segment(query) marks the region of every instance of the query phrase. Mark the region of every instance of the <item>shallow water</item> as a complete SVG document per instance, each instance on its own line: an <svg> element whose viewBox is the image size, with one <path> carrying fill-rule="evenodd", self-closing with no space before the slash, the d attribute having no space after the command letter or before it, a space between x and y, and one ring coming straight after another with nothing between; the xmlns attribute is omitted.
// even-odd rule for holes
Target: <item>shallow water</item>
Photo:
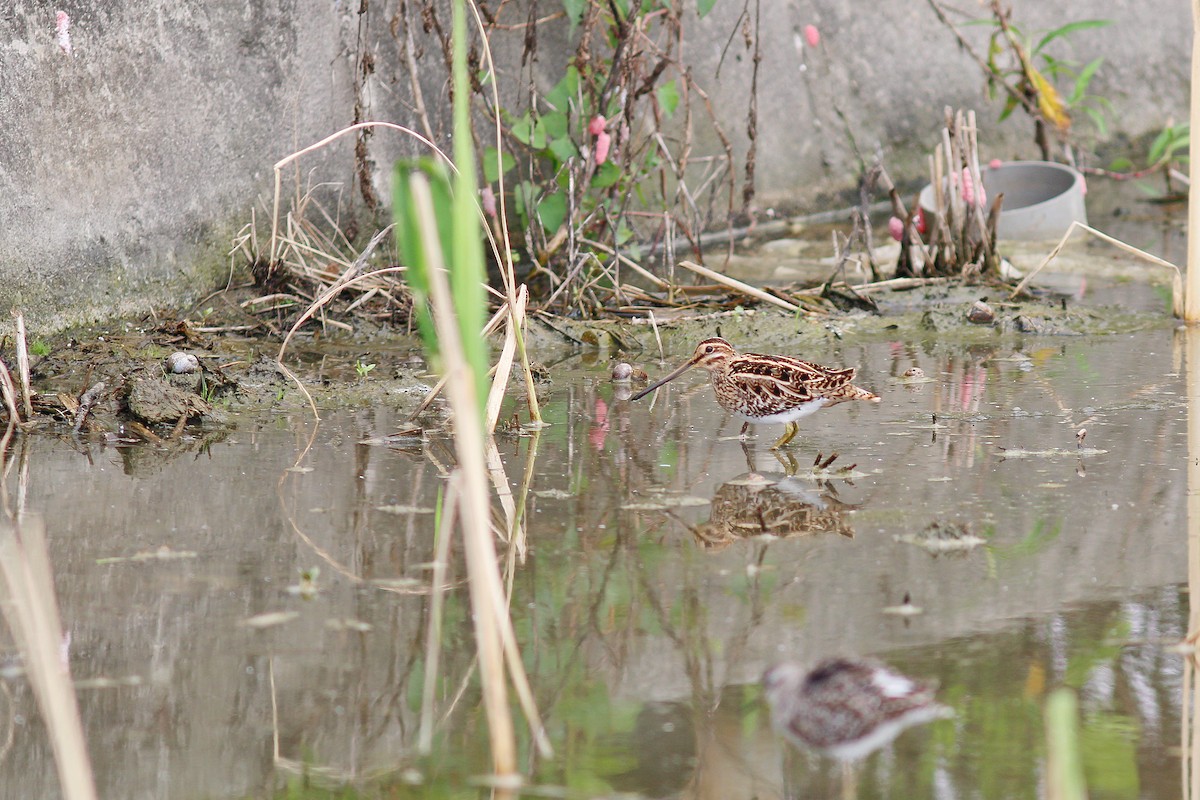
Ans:
<svg viewBox="0 0 1200 800"><path fill-rule="evenodd" d="M969 347L941 341L841 343L799 355L827 364L859 366L859 384L882 394L882 404L842 404L806 420L791 449L797 468L766 449L782 429L768 426L744 449L699 372L633 404L607 380L608 362L580 354L556 366L541 435L499 437L506 476L527 521L526 538L510 547L514 624L557 757L543 761L522 750L537 795L721 797L839 796L843 775L834 763L783 746L771 731L756 682L765 666L787 657L809 662L830 654L874 655L914 675L936 680L955 718L908 731L860 766L858 797L1038 797L1045 782L1044 698L1056 686L1079 690L1083 763L1092 797L1178 797L1182 658L1165 649L1187 631L1186 428L1180 340L1164 327L1105 338L1001 336ZM399 426L398 413L381 408L327 414L300 469L291 469L314 431L310 417L241 418L223 441L176 452L30 436L13 447L12 501L43 515L84 726L102 798L283 797L282 786L354 780L367 796L477 796L470 779L489 767L460 555L451 558L432 757L416 757L437 503L453 448L436 436L424 454L357 443ZM43 797L59 792L50 748L14 648L7 647L0 797ZM852 476L812 476L813 459L836 452ZM960 533L984 540L973 548L932 550ZM919 365L932 381L907 385L894 378ZM644 366L657 376L687 354ZM770 487L744 480L751 471L768 476Z"/></svg>

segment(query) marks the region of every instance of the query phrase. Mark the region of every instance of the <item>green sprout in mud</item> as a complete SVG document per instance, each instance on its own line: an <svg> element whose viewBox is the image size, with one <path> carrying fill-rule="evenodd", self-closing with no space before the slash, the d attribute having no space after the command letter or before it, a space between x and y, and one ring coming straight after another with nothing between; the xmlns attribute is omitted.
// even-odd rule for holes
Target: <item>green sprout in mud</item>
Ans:
<svg viewBox="0 0 1200 800"><path fill-rule="evenodd" d="M199 394L203 400L211 405L214 404L217 398L217 388L215 385L207 383L202 376Z"/></svg>
<svg viewBox="0 0 1200 800"><path fill-rule="evenodd" d="M376 365L375 363L368 364L364 363L361 359L355 361L354 367L357 374L360 379L365 379L371 371L375 369Z"/></svg>
<svg viewBox="0 0 1200 800"><path fill-rule="evenodd" d="M50 347L42 340L38 339L33 341L30 346L30 353L35 356L40 357L44 357L50 355Z"/></svg>
<svg viewBox="0 0 1200 800"><path fill-rule="evenodd" d="M317 595L320 591L318 584L318 580L320 573L319 567L315 566L310 568L301 570L298 583L288 587L288 593L306 599L311 599Z"/></svg>

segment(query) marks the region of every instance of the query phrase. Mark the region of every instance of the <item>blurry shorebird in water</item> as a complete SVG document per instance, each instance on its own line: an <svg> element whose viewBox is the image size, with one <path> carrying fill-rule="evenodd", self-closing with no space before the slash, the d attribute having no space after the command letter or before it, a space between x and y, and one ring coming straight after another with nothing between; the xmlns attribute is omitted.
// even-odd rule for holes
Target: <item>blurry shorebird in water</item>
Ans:
<svg viewBox="0 0 1200 800"><path fill-rule="evenodd" d="M857 765L871 753L889 743L906 728L954 715L950 709L936 702L933 685L912 679L873 659L843 658L826 659L807 672L798 663L786 662L771 667L763 674L762 683L774 728L793 744L839 761L843 764L843 798L857 797Z"/></svg>
<svg viewBox="0 0 1200 800"><path fill-rule="evenodd" d="M696 366L709 371L718 405L745 421L740 434L744 436L750 424L785 423L785 432L771 447L776 450L789 443L799 430L798 421L824 407L851 400L881 401L878 396L851 383L857 371L853 368L834 369L786 356L740 353L726 340L716 337L701 341L691 358L669 374L632 397L635 401Z"/></svg>
<svg viewBox="0 0 1200 800"><path fill-rule="evenodd" d="M837 657L823 660L810 671L793 662L777 664L764 672L762 683L774 726L793 744L842 761L858 761L889 742L906 728L952 715L950 709L936 702L932 685L912 679L873 659Z"/></svg>

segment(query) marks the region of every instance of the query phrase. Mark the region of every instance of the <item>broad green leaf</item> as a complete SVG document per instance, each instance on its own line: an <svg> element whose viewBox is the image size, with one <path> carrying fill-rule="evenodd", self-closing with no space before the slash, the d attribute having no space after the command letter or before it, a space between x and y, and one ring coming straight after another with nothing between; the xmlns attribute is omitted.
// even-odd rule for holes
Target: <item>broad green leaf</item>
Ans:
<svg viewBox="0 0 1200 800"><path fill-rule="evenodd" d="M613 162L609 161L599 167L593 176L591 183L592 188L606 188L615 184L620 177L621 171Z"/></svg>
<svg viewBox="0 0 1200 800"><path fill-rule="evenodd" d="M1068 105L1073 105L1079 101L1085 94L1088 86L1095 72L1104 61L1103 57L1095 59L1087 64L1079 73L1075 81L1072 94L1068 101Z"/></svg>
<svg viewBox="0 0 1200 800"><path fill-rule="evenodd" d="M567 201L564 193L555 193L544 198L537 204L537 215L544 229L551 234L558 230L566 216L567 208Z"/></svg>
<svg viewBox="0 0 1200 800"><path fill-rule="evenodd" d="M569 136L564 135L551 141L548 148L559 162L564 164L572 158L578 155L578 150L576 146Z"/></svg>
<svg viewBox="0 0 1200 800"><path fill-rule="evenodd" d="M440 244L443 256L451 245L452 211L450 180L444 163L426 159L397 162L393 187L393 213L397 226L396 231L397 245L407 270L406 276L414 298L413 306L419 331L428 352L435 357L438 352L437 339L428 303L429 289L429 244L422 235L419 220L419 211L412 193L412 181L420 179L427 183L432 200L433 214L438 226Z"/></svg>
<svg viewBox="0 0 1200 800"><path fill-rule="evenodd" d="M1110 25L1113 20L1097 19L1073 22L1047 32L1032 50L1032 54L1037 54L1048 44L1055 39L1072 33L1079 30L1103 27Z"/></svg>
<svg viewBox="0 0 1200 800"><path fill-rule="evenodd" d="M1107 138L1108 134L1107 122L1103 113L1099 110L1090 106L1086 106L1083 110L1086 115L1090 118L1100 137Z"/></svg>
<svg viewBox="0 0 1200 800"><path fill-rule="evenodd" d="M582 16L588 5L588 0L562 0L562 4L570 23L571 33L573 34L576 27L582 20Z"/></svg>
<svg viewBox="0 0 1200 800"><path fill-rule="evenodd" d="M672 80L660 85L656 91L657 100L666 117L671 117L676 109L680 99L678 84L677 80Z"/></svg>
<svg viewBox="0 0 1200 800"><path fill-rule="evenodd" d="M1190 136L1187 131L1180 131L1176 130L1176 136L1171 139L1166 148L1164 154L1164 159L1169 160L1175 155L1176 151L1189 147Z"/></svg>
<svg viewBox="0 0 1200 800"><path fill-rule="evenodd" d="M545 114L540 118L547 137L552 140L565 136L567 134L568 126L567 114L563 111L557 111Z"/></svg>
<svg viewBox="0 0 1200 800"><path fill-rule="evenodd" d="M568 67L562 79L544 97L545 101L555 109L565 115L572 101L578 96L579 88L579 73L573 65Z"/></svg>
<svg viewBox="0 0 1200 800"><path fill-rule="evenodd" d="M712 9L715 5L716 0L697 0L697 12L699 17L702 18L706 16Z"/></svg>
<svg viewBox="0 0 1200 800"><path fill-rule="evenodd" d="M506 152L500 153L498 158L498 151L493 147L485 147L483 154L483 169L485 181L489 183L495 182L503 174L507 174L515 165L515 158Z"/></svg>
<svg viewBox="0 0 1200 800"><path fill-rule="evenodd" d="M539 118L534 124L528 144L533 148L537 150L545 149L547 142L547 133L545 123L543 118Z"/></svg>
<svg viewBox="0 0 1200 800"><path fill-rule="evenodd" d="M530 181L521 181L514 187L513 194L513 203L514 211L522 221L523 224L527 224L532 220L531 207L533 206L534 188Z"/></svg>
<svg viewBox="0 0 1200 800"><path fill-rule="evenodd" d="M1165 151L1166 147L1173 135L1172 127L1168 126L1163 129L1154 140L1149 149L1147 159L1151 164L1158 162L1162 157Z"/></svg>
<svg viewBox="0 0 1200 800"><path fill-rule="evenodd" d="M523 144L529 145L532 136L533 126L532 120L528 112L511 124L510 131L513 137Z"/></svg>
<svg viewBox="0 0 1200 800"><path fill-rule="evenodd" d="M999 117L999 121L1003 121L1009 117L1018 106L1018 101L1013 95L1008 95L1006 99L1005 105Z"/></svg>

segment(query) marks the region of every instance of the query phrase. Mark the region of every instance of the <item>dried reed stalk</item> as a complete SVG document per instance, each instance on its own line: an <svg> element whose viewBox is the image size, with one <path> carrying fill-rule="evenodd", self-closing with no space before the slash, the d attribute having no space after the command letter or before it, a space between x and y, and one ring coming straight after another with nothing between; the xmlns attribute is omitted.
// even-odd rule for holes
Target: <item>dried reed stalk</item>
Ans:
<svg viewBox="0 0 1200 800"><path fill-rule="evenodd" d="M518 301L517 284L507 221L507 203L505 199L504 169L500 169L498 179L499 193L498 212L503 246L497 254L497 261L504 267L501 271L510 317L510 331L520 358L523 378L525 382L531 423L538 426L543 424L535 383L524 339L525 305ZM497 76L493 61L488 37L475 1L468 4L478 29L492 90L494 108L500 108ZM494 138L497 155L503 153L501 120L498 113L495 117ZM491 240L490 228L485 224L484 229L488 231ZM488 427L489 431L494 429L494 421ZM497 247L492 239L493 251Z"/></svg>
<svg viewBox="0 0 1200 800"><path fill-rule="evenodd" d="M0 607L27 665L26 673L45 722L53 750L63 796L68 800L95 800L97 793L74 688L61 650L63 630L54 591L53 577L45 546L44 523L36 516L20 515L11 521L0 521Z"/></svg>
<svg viewBox="0 0 1200 800"><path fill-rule="evenodd" d="M1152 264L1173 270L1173 312L1176 317L1184 316L1183 278L1179 268L1171 263L1077 221L1073 221L1071 225L1058 243L1035 269L1022 279L1010 294L1009 301L1015 299L1041 270L1047 266L1061 251L1074 231L1080 229L1124 251L1132 254Z"/></svg>
<svg viewBox="0 0 1200 800"><path fill-rule="evenodd" d="M15 323L15 341L18 371L24 413L27 420L32 418L30 370L30 365L27 345L25 324L23 314L19 311L14 310L13 314Z"/></svg>
<svg viewBox="0 0 1200 800"><path fill-rule="evenodd" d="M449 543L452 536L459 500L461 476L457 473L452 473L447 481L445 493L440 499L439 508L440 516L431 573L432 587L427 631L425 665L417 750L420 755L429 755L432 751L434 699L438 676L445 587L445 578L449 552Z"/></svg>
<svg viewBox="0 0 1200 800"><path fill-rule="evenodd" d="M489 735L495 771L502 776L516 772L515 739L507 698L505 675L506 644L515 642L491 536L486 478L484 422L477 400L473 374L469 371L458 331L428 187L421 175L412 177L412 189L428 260L431 307L447 373L446 392L455 420L455 448L463 481L458 512L463 532L485 708L489 722ZM508 671L519 691L529 686L518 654L517 659L508 654ZM531 716L529 722L545 748L549 748L539 717Z"/></svg>
<svg viewBox="0 0 1200 800"><path fill-rule="evenodd" d="M680 265L702 276L715 281L737 292L779 307L791 312L798 312L803 311L802 307L782 299L757 288L690 261L682 260Z"/></svg>
<svg viewBox="0 0 1200 800"><path fill-rule="evenodd" d="M1200 159L1192 158L1189 162L1187 261L1187 288L1184 304L1184 319L1189 323L1200 322L1200 163ZM1193 33L1192 44L1190 106L1190 131L1200 131L1200 0L1192 0Z"/></svg>

